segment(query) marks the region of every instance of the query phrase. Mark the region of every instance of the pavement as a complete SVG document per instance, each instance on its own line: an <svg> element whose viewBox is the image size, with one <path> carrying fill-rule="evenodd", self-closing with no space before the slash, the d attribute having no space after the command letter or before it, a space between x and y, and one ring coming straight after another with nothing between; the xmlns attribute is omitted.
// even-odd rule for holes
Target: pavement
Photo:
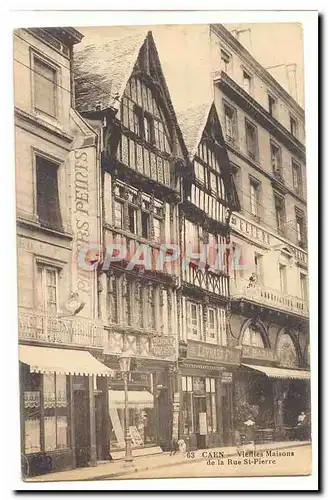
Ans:
<svg viewBox="0 0 328 500"><path fill-rule="evenodd" d="M136 474L145 472L156 477L156 471L153 475L152 471L158 469L158 472L162 478L164 473L159 469L174 468L182 465L206 462L208 458L215 457L219 452L223 452L224 458L238 456L238 451L243 450L256 450L256 452L263 450L279 450L295 448L305 446L309 448L310 442L306 441L287 441L280 442L252 445L247 445L238 448L235 446L225 446L203 450L198 450L185 454L178 453L171 456L169 452L164 452L157 455L134 457L132 465L126 466L124 460L116 460L112 462L101 463L94 467L87 467L64 471L23 479L27 482L79 481L112 479L132 477Z"/></svg>

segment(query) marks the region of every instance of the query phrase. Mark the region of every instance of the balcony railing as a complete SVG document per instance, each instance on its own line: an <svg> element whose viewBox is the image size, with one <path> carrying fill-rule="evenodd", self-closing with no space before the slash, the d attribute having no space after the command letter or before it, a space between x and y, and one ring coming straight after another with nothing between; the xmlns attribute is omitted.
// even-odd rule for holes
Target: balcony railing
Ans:
<svg viewBox="0 0 328 500"><path fill-rule="evenodd" d="M288 312L306 317L309 317L309 307L308 302L297 297L285 294L279 291L265 287L259 284L252 286L248 286L248 282L241 282L236 285L231 284L231 295L232 300L241 298L253 301L265 306L267 306L281 310L285 312Z"/></svg>
<svg viewBox="0 0 328 500"><path fill-rule="evenodd" d="M66 317L50 316L45 313L23 308L19 308L19 340L23 340L54 344L103 348L103 330L101 326L94 321L85 318L71 317Z"/></svg>

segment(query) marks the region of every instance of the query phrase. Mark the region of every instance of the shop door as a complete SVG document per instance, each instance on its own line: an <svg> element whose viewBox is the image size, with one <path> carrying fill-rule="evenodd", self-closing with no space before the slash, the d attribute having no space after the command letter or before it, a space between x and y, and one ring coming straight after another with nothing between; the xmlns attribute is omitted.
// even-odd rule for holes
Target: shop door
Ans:
<svg viewBox="0 0 328 500"><path fill-rule="evenodd" d="M197 441L197 447L198 449L202 449L206 448L206 434L203 434L203 431L202 426L200 420L200 414L204 414L204 412L206 416L206 398L203 396L194 396L193 400L194 402L194 409L195 429Z"/></svg>
<svg viewBox="0 0 328 500"><path fill-rule="evenodd" d="M88 465L89 455L89 442L88 421L89 417L88 412L88 405L87 390L74 390L74 396L75 434L76 465L78 467L82 467Z"/></svg>

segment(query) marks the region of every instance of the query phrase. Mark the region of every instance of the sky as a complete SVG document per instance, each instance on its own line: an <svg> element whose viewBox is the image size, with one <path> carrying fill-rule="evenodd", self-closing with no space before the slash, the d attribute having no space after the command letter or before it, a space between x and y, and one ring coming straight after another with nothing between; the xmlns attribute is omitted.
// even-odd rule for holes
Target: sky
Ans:
<svg viewBox="0 0 328 500"><path fill-rule="evenodd" d="M213 99L213 88L211 78L210 54L208 30L208 25L202 24L178 25L88 27L76 28L86 36L81 43L86 45L92 36L93 42L95 37L112 39L128 36L141 32L152 31L174 107L177 111L185 109L191 106L209 102ZM286 68L286 64L296 64L298 102L304 107L302 26L296 23L246 23L237 25L230 24L225 26L231 31L236 28L239 32L239 40L265 68L275 65L284 65L271 69L271 73L285 89L289 92Z"/></svg>

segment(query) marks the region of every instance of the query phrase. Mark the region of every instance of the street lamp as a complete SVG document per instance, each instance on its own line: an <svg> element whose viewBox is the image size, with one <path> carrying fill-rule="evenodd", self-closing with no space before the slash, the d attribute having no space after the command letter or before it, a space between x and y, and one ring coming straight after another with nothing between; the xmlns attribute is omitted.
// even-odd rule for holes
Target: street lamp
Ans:
<svg viewBox="0 0 328 500"><path fill-rule="evenodd" d="M131 358L127 353L123 353L119 360L120 370L122 373L124 382L125 404L125 457L124 461L126 465L131 465L133 460L132 456L131 445L131 437L129 431L129 418L128 395L128 375L130 370Z"/></svg>

